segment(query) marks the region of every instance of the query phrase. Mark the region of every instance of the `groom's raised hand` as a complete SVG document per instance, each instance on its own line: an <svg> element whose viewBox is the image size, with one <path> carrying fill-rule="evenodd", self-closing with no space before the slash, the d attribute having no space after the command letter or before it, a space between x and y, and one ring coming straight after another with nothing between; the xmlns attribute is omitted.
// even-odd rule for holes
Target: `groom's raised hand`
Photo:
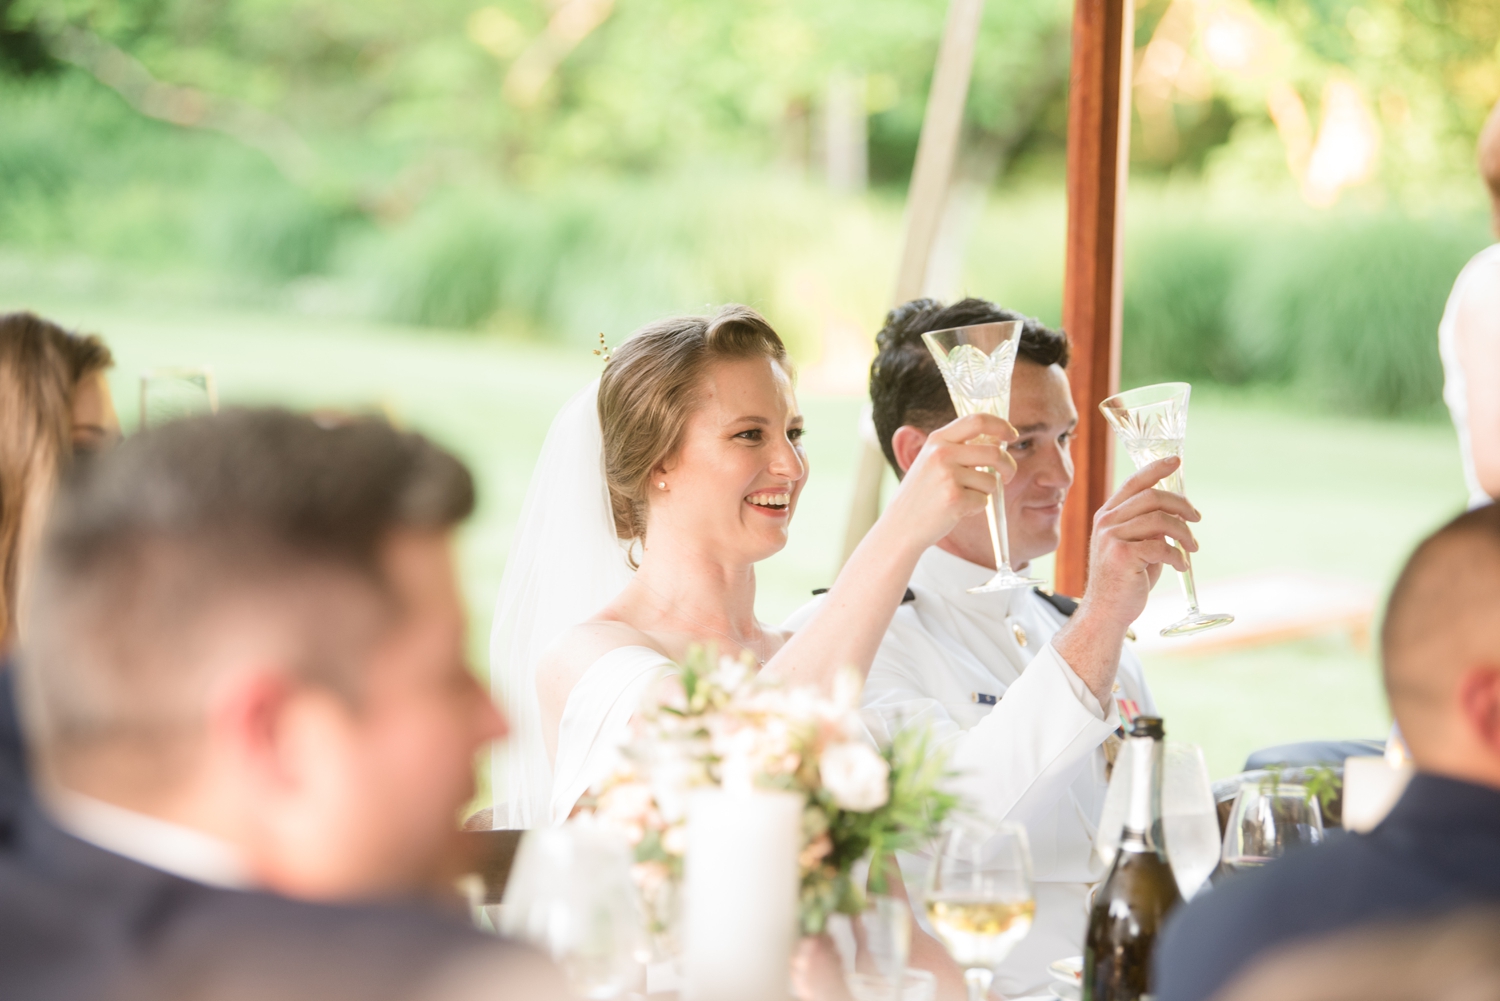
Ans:
<svg viewBox="0 0 1500 1001"><path fill-rule="evenodd" d="M1007 421L991 415L977 414L962 417L931 433L905 475L882 520L891 519L891 528L900 527L900 535L908 544L923 550L948 534L963 517L982 511L997 488L992 469L997 469L1006 483L1015 476L1016 464L1000 444L1017 440L1018 434Z"/></svg>
<svg viewBox="0 0 1500 1001"><path fill-rule="evenodd" d="M1182 496L1155 486L1180 466L1181 458L1169 457L1146 465L1123 484L1095 515L1090 552L1089 581L1086 596L1093 614L1103 614L1118 623L1122 632L1143 612L1148 597L1165 564L1184 572L1188 567L1181 551L1167 539L1174 540L1190 553L1199 548L1188 523L1200 521L1202 515Z"/></svg>
<svg viewBox="0 0 1500 1001"><path fill-rule="evenodd" d="M1171 456L1145 466L1123 484L1095 515L1091 541L1088 586L1078 611L1053 641L1055 649L1104 704L1112 687L1126 631L1141 613L1164 564L1185 571L1188 563L1172 540L1191 553L1199 548L1189 524L1201 520L1199 512L1183 497L1155 486L1179 467L1181 460Z"/></svg>

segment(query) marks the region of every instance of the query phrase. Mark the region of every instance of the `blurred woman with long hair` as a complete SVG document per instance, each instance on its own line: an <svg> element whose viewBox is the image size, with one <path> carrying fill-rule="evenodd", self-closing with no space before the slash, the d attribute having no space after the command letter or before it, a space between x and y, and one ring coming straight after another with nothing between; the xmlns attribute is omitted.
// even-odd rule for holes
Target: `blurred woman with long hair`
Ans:
<svg viewBox="0 0 1500 1001"><path fill-rule="evenodd" d="M75 454L105 448L120 436L119 425L104 372L114 363L110 351L97 336L74 334L29 312L0 313L0 656L14 646L18 603L24 598L26 568L59 472Z"/></svg>

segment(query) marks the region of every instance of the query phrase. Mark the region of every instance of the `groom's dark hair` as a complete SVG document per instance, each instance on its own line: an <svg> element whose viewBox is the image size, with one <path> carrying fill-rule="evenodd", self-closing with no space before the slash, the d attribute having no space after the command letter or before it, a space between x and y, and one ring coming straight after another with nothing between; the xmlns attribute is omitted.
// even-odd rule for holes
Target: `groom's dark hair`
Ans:
<svg viewBox="0 0 1500 1001"><path fill-rule="evenodd" d="M957 418L938 366L921 338L923 333L976 324L1019 320L1024 322L1017 356L1039 365L1067 367L1071 350L1066 333L1050 329L1035 319L979 298L966 298L947 306L929 297L907 302L891 310L876 338L877 354L871 364L869 383L874 425L883 453L899 478L903 474L893 452L892 439L898 428L907 424L930 432Z"/></svg>
<svg viewBox="0 0 1500 1001"><path fill-rule="evenodd" d="M386 576L385 548L396 531L444 531L467 517L474 505L473 479L461 461L422 437L375 419L323 419L268 408L235 410L172 422L133 436L115 449L70 469L59 490L42 542L33 592L23 619L21 668L27 699L27 736L43 761L125 742L151 743L195 725L212 678L213 644L227 618L250 615L264 634L285 643L289 669L303 682L322 685L357 704L363 689L363 651L401 611Z"/></svg>

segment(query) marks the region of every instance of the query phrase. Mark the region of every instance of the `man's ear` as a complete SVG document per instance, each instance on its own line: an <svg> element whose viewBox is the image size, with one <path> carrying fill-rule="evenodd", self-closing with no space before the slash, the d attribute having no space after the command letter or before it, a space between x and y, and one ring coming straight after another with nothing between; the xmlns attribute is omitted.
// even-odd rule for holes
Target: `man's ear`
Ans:
<svg viewBox="0 0 1500 1001"><path fill-rule="evenodd" d="M1474 736L1500 760L1500 667L1485 665L1470 668L1460 677L1457 688L1457 695L1463 716Z"/></svg>
<svg viewBox="0 0 1500 1001"><path fill-rule="evenodd" d="M917 458L929 435L927 431L911 425L903 425L896 430L892 437L892 448L897 464L903 473L907 471Z"/></svg>
<svg viewBox="0 0 1500 1001"><path fill-rule="evenodd" d="M274 772L280 770L283 747L285 713L298 692L298 687L288 673L268 664L236 672L211 695L207 723L220 743L230 748L245 761L255 761Z"/></svg>

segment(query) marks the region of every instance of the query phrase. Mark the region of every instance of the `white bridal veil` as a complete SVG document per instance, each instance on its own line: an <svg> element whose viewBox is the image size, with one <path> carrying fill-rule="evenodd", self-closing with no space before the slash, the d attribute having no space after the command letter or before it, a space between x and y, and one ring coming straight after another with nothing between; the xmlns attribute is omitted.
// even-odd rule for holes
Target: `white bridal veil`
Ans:
<svg viewBox="0 0 1500 1001"><path fill-rule="evenodd" d="M603 468L602 439L597 412L598 378L567 401L552 423L530 481L506 565L492 630L490 653L492 691L505 707L512 727L508 742L497 744L493 759L494 827L519 828L543 826L549 822L553 776L544 741L535 684L537 663L542 653L568 629L588 619L621 592L632 577L625 552L616 535Z"/></svg>

